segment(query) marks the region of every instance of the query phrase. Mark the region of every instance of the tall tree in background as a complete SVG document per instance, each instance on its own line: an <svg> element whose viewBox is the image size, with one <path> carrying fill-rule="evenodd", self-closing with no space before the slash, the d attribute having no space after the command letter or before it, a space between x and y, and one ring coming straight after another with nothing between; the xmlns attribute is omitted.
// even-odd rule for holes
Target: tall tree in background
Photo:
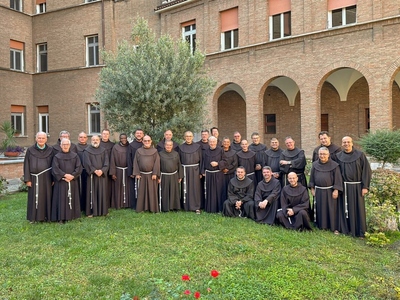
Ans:
<svg viewBox="0 0 400 300"><path fill-rule="evenodd" d="M206 97L210 94L215 83L206 74L204 66L205 56L197 50L192 54L186 41L180 40L174 41L170 36L164 35L158 39L148 26L147 21L140 17L133 28L131 42L125 41L120 44L116 53L108 52L104 54L104 60L106 67L100 72L100 81L96 96L104 115L113 131L130 133L140 127L156 141L162 139L165 129L171 129L176 137L182 137L185 130L199 131L206 120L205 106L206 102Z"/></svg>

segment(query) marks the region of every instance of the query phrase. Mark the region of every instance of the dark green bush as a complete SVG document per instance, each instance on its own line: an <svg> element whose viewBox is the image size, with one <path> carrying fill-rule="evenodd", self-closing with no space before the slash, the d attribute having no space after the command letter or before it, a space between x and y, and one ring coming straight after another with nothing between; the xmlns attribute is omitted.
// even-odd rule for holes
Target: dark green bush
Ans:
<svg viewBox="0 0 400 300"><path fill-rule="evenodd" d="M384 129L386 130L378 130L374 132L363 136L359 141L359 143L363 149L367 154L375 159L382 164L382 169L386 163L390 163L394 164L397 163L400 157L400 130L391 131L393 130Z"/></svg>

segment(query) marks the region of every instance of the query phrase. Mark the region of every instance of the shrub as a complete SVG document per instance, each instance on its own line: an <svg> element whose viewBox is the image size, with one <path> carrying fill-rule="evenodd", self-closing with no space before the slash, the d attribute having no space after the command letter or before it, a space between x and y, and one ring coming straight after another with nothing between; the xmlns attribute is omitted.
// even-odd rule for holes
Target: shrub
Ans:
<svg viewBox="0 0 400 300"><path fill-rule="evenodd" d="M0 176L0 196L1 196L6 193L7 189L7 185L8 183L6 179L7 178L5 178L2 176Z"/></svg>
<svg viewBox="0 0 400 300"><path fill-rule="evenodd" d="M361 138L359 142L364 151L378 161L382 163L382 169L386 163L396 163L400 157L400 130L393 131L386 129L384 130L378 130L373 133L369 133Z"/></svg>
<svg viewBox="0 0 400 300"><path fill-rule="evenodd" d="M20 179L21 182L20 183L18 189L19 192L28 192L28 188L24 181L24 177L22 176Z"/></svg>
<svg viewBox="0 0 400 300"><path fill-rule="evenodd" d="M390 243L390 241L385 235L383 232L380 232L376 233L365 233L366 243L368 245L380 247L382 247Z"/></svg>
<svg viewBox="0 0 400 300"><path fill-rule="evenodd" d="M368 231L373 233L376 232L393 231L398 229L398 219L399 215L398 210L400 206L400 174L389 170L379 169L372 172L372 178L369 192L365 198L366 203L367 221L367 227Z"/></svg>
<svg viewBox="0 0 400 300"><path fill-rule="evenodd" d="M306 159L307 163L305 168L305 172L303 172L307 175L310 175L311 170L312 166L312 160L310 159Z"/></svg>

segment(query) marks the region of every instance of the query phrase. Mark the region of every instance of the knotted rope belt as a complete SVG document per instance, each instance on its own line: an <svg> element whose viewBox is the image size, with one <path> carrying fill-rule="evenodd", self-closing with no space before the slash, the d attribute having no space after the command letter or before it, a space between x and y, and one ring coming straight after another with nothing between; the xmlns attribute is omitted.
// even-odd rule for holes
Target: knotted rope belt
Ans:
<svg viewBox="0 0 400 300"><path fill-rule="evenodd" d="M318 197L314 196L313 206L314 218L314 223L316 220L316 204L317 198ZM333 187L334 186L325 187L315 186L315 189L319 189L324 190L332 189Z"/></svg>
<svg viewBox="0 0 400 300"><path fill-rule="evenodd" d="M122 173L123 183L123 203L126 203L126 180L125 175L127 168L128 167L116 167L121 170L122 170L123 174Z"/></svg>
<svg viewBox="0 0 400 300"><path fill-rule="evenodd" d="M29 175L37 177L36 178L35 189L35 200L36 210L38 207L39 191L39 176L48 171L52 169L52 167L51 167L44 170L37 174L30 173L32 174Z"/></svg>
<svg viewBox="0 0 400 300"><path fill-rule="evenodd" d="M175 172L169 173L165 172L161 172L160 178L159 191L159 208L161 212L161 206L162 194L161 189L162 191L161 187L162 177L163 175L167 176L171 176L177 173L178 171L177 169Z"/></svg>
<svg viewBox="0 0 400 300"><path fill-rule="evenodd" d="M344 182L344 193L345 197L344 195L345 205L345 213L347 219L348 217L348 208L347 191L347 185L350 184L350 185L361 184L361 182Z"/></svg>
<svg viewBox="0 0 400 300"><path fill-rule="evenodd" d="M197 164L184 165L182 164L184 172L184 193L183 191L184 200L183 202L185 205L186 201L187 187L186 172L186 168L192 167L199 166L198 162Z"/></svg>

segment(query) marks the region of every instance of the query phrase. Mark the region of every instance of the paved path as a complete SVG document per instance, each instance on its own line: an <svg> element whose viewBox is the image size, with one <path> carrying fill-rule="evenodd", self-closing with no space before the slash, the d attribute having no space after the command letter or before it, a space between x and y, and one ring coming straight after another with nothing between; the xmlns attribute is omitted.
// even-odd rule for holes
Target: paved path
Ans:
<svg viewBox="0 0 400 300"><path fill-rule="evenodd" d="M9 179L7 180L8 184L7 187L7 191L8 193L12 193L18 191L18 189L21 183L21 180L19 178L15 178L13 179Z"/></svg>

